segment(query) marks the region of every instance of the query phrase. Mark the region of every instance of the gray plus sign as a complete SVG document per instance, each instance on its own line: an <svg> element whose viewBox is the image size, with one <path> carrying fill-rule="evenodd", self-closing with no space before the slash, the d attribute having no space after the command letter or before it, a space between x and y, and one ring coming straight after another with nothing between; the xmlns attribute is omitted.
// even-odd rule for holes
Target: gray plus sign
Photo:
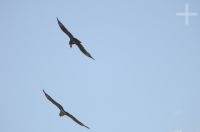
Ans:
<svg viewBox="0 0 200 132"><path fill-rule="evenodd" d="M188 4L186 2L185 7L185 13L176 13L177 16L185 16L185 25L188 25L188 20L189 16L197 16L197 13L189 13L188 8Z"/></svg>

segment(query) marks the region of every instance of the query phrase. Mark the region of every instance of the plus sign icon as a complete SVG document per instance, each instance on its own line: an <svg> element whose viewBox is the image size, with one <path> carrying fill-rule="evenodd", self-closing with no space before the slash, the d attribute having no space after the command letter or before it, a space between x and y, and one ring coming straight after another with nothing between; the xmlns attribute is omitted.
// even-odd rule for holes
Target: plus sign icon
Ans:
<svg viewBox="0 0 200 132"><path fill-rule="evenodd" d="M189 16L197 16L197 13L190 13L188 7L188 3L186 3L185 6L185 12L181 13L176 13L177 16L184 16L185 18L185 25L188 25L189 23Z"/></svg>

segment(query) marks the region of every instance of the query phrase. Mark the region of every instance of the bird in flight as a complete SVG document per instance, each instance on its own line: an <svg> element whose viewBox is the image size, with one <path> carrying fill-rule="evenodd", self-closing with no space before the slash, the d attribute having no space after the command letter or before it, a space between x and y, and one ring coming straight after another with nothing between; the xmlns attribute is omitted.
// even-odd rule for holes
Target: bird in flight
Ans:
<svg viewBox="0 0 200 132"><path fill-rule="evenodd" d="M90 54L83 46L81 43L81 41L74 37L67 29L59 20L57 17L58 24L62 31L67 35L68 35L69 39L70 37L69 44L71 48L73 44L76 44L80 50L81 52L82 50L82 54L83 53L87 56L93 59L94 61L94 59Z"/></svg>
<svg viewBox="0 0 200 132"><path fill-rule="evenodd" d="M58 103L54 100L43 90L44 93L47 99L50 101L60 109L59 117L60 115L60 117L65 115L69 117L73 120L80 125L85 127L89 129L90 128L82 123L72 115L64 110L64 108Z"/></svg>

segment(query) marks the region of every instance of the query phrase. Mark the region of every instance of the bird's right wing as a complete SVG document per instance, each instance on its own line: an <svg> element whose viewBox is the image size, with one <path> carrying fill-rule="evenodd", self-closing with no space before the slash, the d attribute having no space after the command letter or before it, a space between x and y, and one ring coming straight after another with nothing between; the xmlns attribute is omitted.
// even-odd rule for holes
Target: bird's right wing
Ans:
<svg viewBox="0 0 200 132"><path fill-rule="evenodd" d="M62 31L68 35L70 39L75 38L73 36L67 29L59 20L57 17L58 24Z"/></svg>
<svg viewBox="0 0 200 132"><path fill-rule="evenodd" d="M81 43L76 43L76 44L78 47L82 52L83 53L87 56L93 59L94 60L95 60L86 49L85 49Z"/></svg>
<svg viewBox="0 0 200 132"><path fill-rule="evenodd" d="M72 115L69 113L65 111L65 115L66 115L72 119L73 120L80 125L85 127L89 129L91 129L89 127L85 125L77 119Z"/></svg>
<svg viewBox="0 0 200 132"><path fill-rule="evenodd" d="M59 108L60 110L64 110L62 106L54 100L43 90L44 94L45 94L46 98Z"/></svg>

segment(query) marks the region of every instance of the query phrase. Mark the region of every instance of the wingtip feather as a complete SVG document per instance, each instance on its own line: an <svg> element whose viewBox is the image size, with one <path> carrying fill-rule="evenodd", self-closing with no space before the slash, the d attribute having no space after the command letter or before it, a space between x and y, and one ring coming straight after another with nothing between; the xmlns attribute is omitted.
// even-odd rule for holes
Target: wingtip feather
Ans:
<svg viewBox="0 0 200 132"><path fill-rule="evenodd" d="M87 126L84 126L88 129L91 129Z"/></svg>
<svg viewBox="0 0 200 132"><path fill-rule="evenodd" d="M46 96L46 93L44 89L43 88L43 92Z"/></svg>

